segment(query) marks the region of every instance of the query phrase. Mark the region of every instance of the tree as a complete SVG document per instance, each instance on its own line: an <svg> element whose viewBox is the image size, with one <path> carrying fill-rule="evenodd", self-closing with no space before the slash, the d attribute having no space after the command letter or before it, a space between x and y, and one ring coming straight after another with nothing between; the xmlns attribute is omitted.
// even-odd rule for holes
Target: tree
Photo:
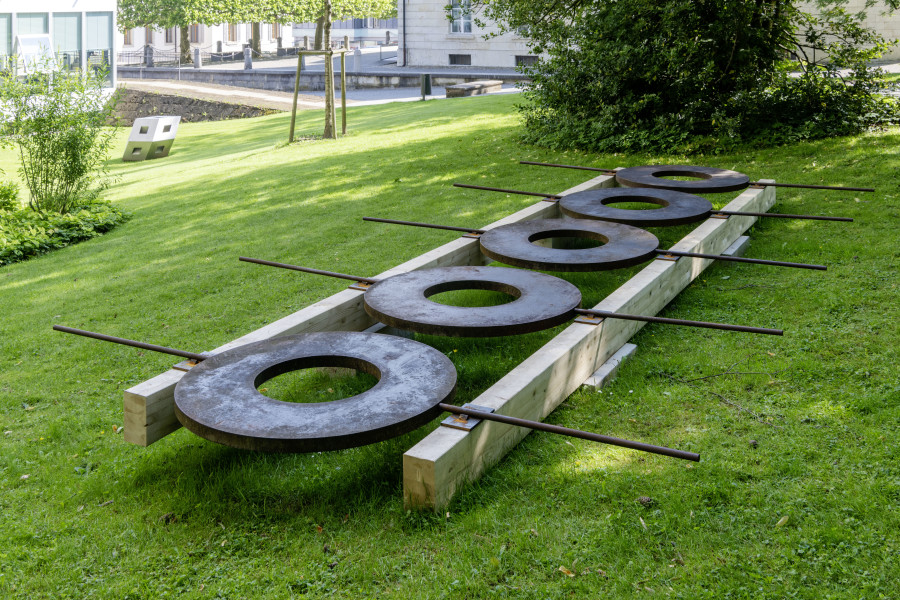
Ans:
<svg viewBox="0 0 900 600"><path fill-rule="evenodd" d="M867 62L887 45L861 25L860 15L850 15L835 1L820 6L818 17L804 13L790 0L481 0L484 14L509 29L527 29L534 52L544 55L537 65L529 69L532 81L525 93L530 102L522 107L528 140L548 145L612 151L702 151L749 141L777 141L851 133L874 123L896 120L900 114L897 105L878 96L878 73L867 69ZM805 61L804 50L812 45L828 51L828 63ZM790 55L800 55L800 62L786 60Z"/></svg>
<svg viewBox="0 0 900 600"><path fill-rule="evenodd" d="M197 0L118 0L118 9L117 20L120 30L141 27L178 28L180 35L180 57L182 63L190 64L192 60L190 49L189 32L190 24L206 22L198 18L202 13Z"/></svg>

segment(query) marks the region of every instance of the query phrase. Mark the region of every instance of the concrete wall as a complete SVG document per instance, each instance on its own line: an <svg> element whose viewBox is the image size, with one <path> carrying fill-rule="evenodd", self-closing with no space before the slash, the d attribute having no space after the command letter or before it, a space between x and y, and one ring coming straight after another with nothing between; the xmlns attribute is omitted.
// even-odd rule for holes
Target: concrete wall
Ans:
<svg viewBox="0 0 900 600"><path fill-rule="evenodd" d="M267 70L186 69L167 68L163 67L147 68L119 66L118 73L120 79L179 79L186 82L198 82L293 93L295 76L293 72L282 72ZM347 88L420 87L420 71L411 71L402 75L392 74L364 73L347 72ZM490 73L474 73L468 72L464 75L432 75L433 85L442 86L484 79L501 79L508 82L520 81L525 77L517 75L507 75L500 77ZM300 79L300 90L325 90L325 72L302 72ZM339 90L340 78L336 72L335 85Z"/></svg>
<svg viewBox="0 0 900 600"><path fill-rule="evenodd" d="M398 66L450 66L450 54L470 55L472 67L487 67L512 68L516 66L516 56L531 56L524 37L509 33L486 40L483 35L498 31L496 27L479 28L472 18L471 32L451 33L451 26L446 7L449 1L445 0L399 0L399 35ZM404 12L405 16L405 33L404 28Z"/></svg>
<svg viewBox="0 0 900 600"><path fill-rule="evenodd" d="M873 29L888 41L900 39L900 11L891 15L883 14L886 9L884 2L877 2L876 5L866 11L867 17L864 22L865 26ZM866 10L865 5L865 0L850 0L845 8L851 13L862 11ZM883 58L889 60L900 60L900 46L895 46L889 52L885 54ZM811 3L805 2L800 4L800 9L815 14L817 8Z"/></svg>

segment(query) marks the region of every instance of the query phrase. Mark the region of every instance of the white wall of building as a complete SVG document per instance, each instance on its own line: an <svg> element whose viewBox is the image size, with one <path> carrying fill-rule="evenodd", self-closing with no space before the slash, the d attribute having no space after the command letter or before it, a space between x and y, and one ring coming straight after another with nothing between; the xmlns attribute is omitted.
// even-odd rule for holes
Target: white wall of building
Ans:
<svg viewBox="0 0 900 600"><path fill-rule="evenodd" d="M188 29L192 48L199 48L205 52L229 52L241 50L251 37L251 23L230 24L226 23L215 25L195 25ZM140 27L119 34L122 39L121 48L123 52L142 52L145 45L150 45L157 51L174 52L180 41L180 32L177 28L163 29ZM290 46L292 42L291 26L278 24L261 24L261 46L264 51L274 51L277 47L277 38L281 35L284 46Z"/></svg>
<svg viewBox="0 0 900 600"><path fill-rule="evenodd" d="M464 19L450 20L448 16L446 0L398 0L399 43L398 62L400 66L422 67L427 66L451 66L451 55L457 56L456 63L464 62L467 55L472 67L489 67L512 68L516 66L516 57L531 56L525 38L514 33L508 33L485 40L484 35L498 32L497 27L479 28L472 18L469 26L464 26Z"/></svg>
<svg viewBox="0 0 900 600"><path fill-rule="evenodd" d="M867 17L863 22L865 27L873 29L888 41L900 39L900 12L888 15L884 14L886 7L883 2L877 2L875 6L866 9L864 0L850 0L845 8L851 14L866 10ZM883 59L890 60L900 60L900 46L894 46L884 55ZM817 10L815 5L809 2L805 2L800 5L801 10L815 14Z"/></svg>

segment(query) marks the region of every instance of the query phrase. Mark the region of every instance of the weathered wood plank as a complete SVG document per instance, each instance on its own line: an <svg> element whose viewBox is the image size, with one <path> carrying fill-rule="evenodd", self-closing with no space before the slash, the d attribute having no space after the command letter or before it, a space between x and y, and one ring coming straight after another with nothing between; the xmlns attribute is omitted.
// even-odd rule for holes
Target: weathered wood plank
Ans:
<svg viewBox="0 0 900 600"><path fill-rule="evenodd" d="M211 351L213 355L243 345L284 335L323 331L362 331L376 322L365 312L363 305L363 293L356 290L345 290L263 327ZM126 415L124 438L128 442L143 446L151 444L180 427L174 412L174 388L185 372L176 370L171 370L124 391L123 408ZM477 239L459 238L386 271L375 277L384 278L414 270L447 266L488 264L489 260L480 252ZM504 224L539 218L554 218L559 216L558 206L553 202L540 201L483 228L490 229ZM567 190L563 194L604 187L612 187L614 179L608 176L599 176Z"/></svg>
<svg viewBox="0 0 900 600"><path fill-rule="evenodd" d="M494 408L498 413L540 421L572 393L631 337L644 323L610 319L599 325L573 323L471 403ZM498 461L527 434L528 430L492 422L483 422L469 432L440 427L404 454L404 500L407 507L441 509L446 506L459 486L480 476L486 468ZM597 305L595 309L638 314L655 315L713 261L708 259L680 258L675 261L655 260ZM718 253L727 248L756 221L754 217L730 217L726 219L708 219L672 248L692 252ZM727 210L764 212L775 203L775 187L762 189L748 189L727 206Z"/></svg>

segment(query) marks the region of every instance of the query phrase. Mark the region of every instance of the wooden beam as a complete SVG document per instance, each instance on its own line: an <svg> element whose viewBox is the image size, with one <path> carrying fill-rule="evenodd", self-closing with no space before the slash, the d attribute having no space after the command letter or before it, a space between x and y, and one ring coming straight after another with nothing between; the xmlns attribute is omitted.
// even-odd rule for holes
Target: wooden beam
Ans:
<svg viewBox="0 0 900 600"><path fill-rule="evenodd" d="M541 348L475 399L472 404L494 408L497 413L541 421L572 393L643 326L642 322L608 319L597 325L574 323ZM484 421L469 432L440 426L403 455L404 502L408 508L444 509L460 486L479 477L486 469L497 462L530 431L494 422ZM713 260L681 257L675 261L655 260L597 305L595 309L636 314L655 315L710 264ZM755 217L709 218L674 246L675 250L716 254L726 249L756 221ZM775 203L775 187L746 190L727 206L726 210L764 212Z"/></svg>
<svg viewBox="0 0 900 600"><path fill-rule="evenodd" d="M362 291L345 290L213 350L210 354L217 354L245 344L285 335L323 331L361 331L373 325L375 321L364 311ZM124 440L144 447L152 444L180 427L174 412L174 388L185 372L173 369L126 390L123 401L125 417ZM470 238L459 238L380 274L376 278L383 278L414 270L446 266L481 265L491 262L480 252L478 241ZM555 218L560 216L557 203L541 201L483 228L490 229L504 224L540 218ZM564 194L614 185L614 178L603 175L567 190Z"/></svg>

